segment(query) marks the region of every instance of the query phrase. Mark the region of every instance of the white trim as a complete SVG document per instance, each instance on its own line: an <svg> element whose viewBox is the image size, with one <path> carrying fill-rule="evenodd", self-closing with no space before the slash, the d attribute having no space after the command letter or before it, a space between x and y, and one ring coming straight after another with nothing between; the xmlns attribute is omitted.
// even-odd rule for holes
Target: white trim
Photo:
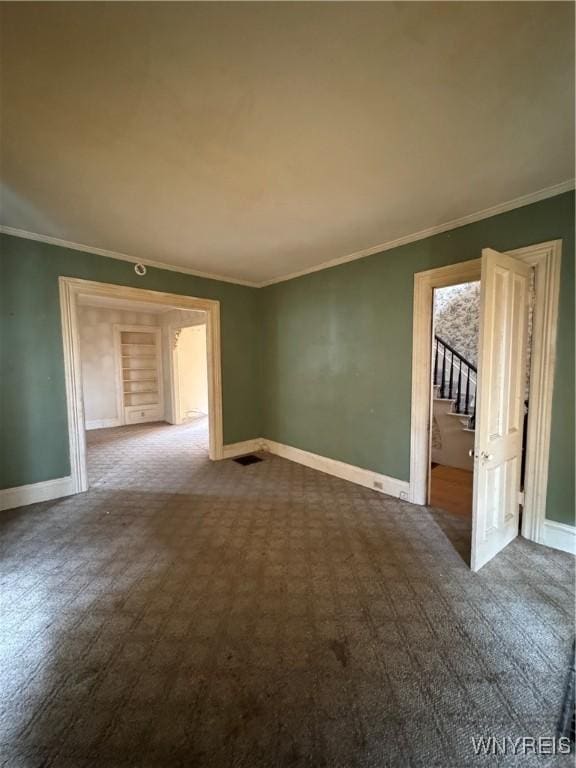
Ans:
<svg viewBox="0 0 576 768"><path fill-rule="evenodd" d="M0 225L0 233L36 241L134 263L141 263L155 268L179 272L202 278L241 285L248 287L261 288L353 261L436 235L503 213L571 191L575 186L575 180L571 179L560 183L438 225L357 251L351 254L334 258L308 268L264 281L251 281L203 272L167 263L144 259L119 252L99 248L4 225Z"/></svg>
<svg viewBox="0 0 576 768"><path fill-rule="evenodd" d="M552 418L552 407L556 352L556 341L558 317L562 241L556 240L536 246L514 250L507 253L535 267L534 306L531 344L530 389L529 393L530 403L526 436L525 501L522 520L522 535L532 541L543 542L543 525L545 520Z"/></svg>
<svg viewBox="0 0 576 768"><path fill-rule="evenodd" d="M530 404L527 429L525 501L523 513L522 536L538 543L544 542L542 529L545 518L555 356L562 240L556 240L506 252L507 254L533 266L535 270L535 286L530 379ZM426 504L428 496L428 472L431 365L430 343L432 324L432 288L480 279L480 259L414 274L411 436L410 483L410 498L414 504Z"/></svg>
<svg viewBox="0 0 576 768"><path fill-rule="evenodd" d="M122 421L118 418L108 418L106 419L101 419L86 421L85 426L86 431L96 430L97 429L117 427L122 425Z"/></svg>
<svg viewBox="0 0 576 768"><path fill-rule="evenodd" d="M496 205L432 227L373 246L366 248L345 256L337 257L308 268L279 277L257 283L257 287L264 287L289 280L386 251L464 226L497 215L573 190L575 186L575 180L571 179L566 181Z"/></svg>
<svg viewBox="0 0 576 768"><path fill-rule="evenodd" d="M545 520L542 526L543 530L541 543L552 548L566 552L576 556L576 527L549 520Z"/></svg>
<svg viewBox="0 0 576 768"><path fill-rule="evenodd" d="M73 493L79 493L88 489L84 408L82 382L82 372L76 295L77 291L73 281L65 278L59 278L59 288L64 358L65 384L67 408L70 466L73 485Z"/></svg>
<svg viewBox="0 0 576 768"><path fill-rule="evenodd" d="M209 455L212 460L222 459L223 442L221 364L220 315L220 301L211 300L65 277L59 277L61 308L70 454L71 474L75 492L81 492L88 489L86 462L85 425L82 389L82 374L80 360L80 346L76 311L77 297L80 293L102 296L111 296L125 300L131 299L183 309L199 310L206 313L207 350L208 362L209 438Z"/></svg>
<svg viewBox="0 0 576 768"><path fill-rule="evenodd" d="M263 438L253 439L224 446L223 453L223 458L231 458L261 451L266 451L270 453L321 472L328 474L391 496L407 500L409 496L409 483L356 466Z"/></svg>
<svg viewBox="0 0 576 768"><path fill-rule="evenodd" d="M74 484L71 476L0 490L0 511L6 510L59 498L71 495L75 493Z"/></svg>
<svg viewBox="0 0 576 768"><path fill-rule="evenodd" d="M253 439L226 445L223 448L222 459L228 459L252 453L258 452L264 449L265 441L259 438Z"/></svg>
<svg viewBox="0 0 576 768"><path fill-rule="evenodd" d="M391 496L407 500L409 495L409 482L401 480L377 473L363 468L269 440L264 440L263 449L273 454L308 467Z"/></svg>
<svg viewBox="0 0 576 768"><path fill-rule="evenodd" d="M236 284L248 287L259 287L258 283L241 279L203 272L185 267L151 260L129 255L124 253L96 247L21 229L0 225L0 233L16 237L35 241L110 258L148 266L159 269L178 272L201 278Z"/></svg>

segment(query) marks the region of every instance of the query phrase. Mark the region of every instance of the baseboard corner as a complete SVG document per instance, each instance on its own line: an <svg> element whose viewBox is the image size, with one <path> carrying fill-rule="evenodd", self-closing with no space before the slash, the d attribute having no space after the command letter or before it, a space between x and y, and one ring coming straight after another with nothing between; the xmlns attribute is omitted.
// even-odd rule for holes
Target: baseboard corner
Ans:
<svg viewBox="0 0 576 768"><path fill-rule="evenodd" d="M73 480L71 476L67 476L46 481L0 490L0 511L3 511L20 507L73 495L75 491Z"/></svg>
<svg viewBox="0 0 576 768"><path fill-rule="evenodd" d="M576 556L576 527L546 519L543 526L542 543L544 545Z"/></svg>
<svg viewBox="0 0 576 768"><path fill-rule="evenodd" d="M273 454L308 467L368 488L377 492L407 501L410 496L410 483L353 465L270 440L265 440L266 450Z"/></svg>
<svg viewBox="0 0 576 768"><path fill-rule="evenodd" d="M222 451L222 459L229 459L263 450L263 442L261 438L255 438L248 440L224 445Z"/></svg>

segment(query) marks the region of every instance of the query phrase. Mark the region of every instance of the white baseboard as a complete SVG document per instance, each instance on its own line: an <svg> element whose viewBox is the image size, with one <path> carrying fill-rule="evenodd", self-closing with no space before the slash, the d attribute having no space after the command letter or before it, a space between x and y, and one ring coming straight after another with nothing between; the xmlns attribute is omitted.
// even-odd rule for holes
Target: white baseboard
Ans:
<svg viewBox="0 0 576 768"><path fill-rule="evenodd" d="M5 510L71 495L75 492L73 487L72 476L6 489L0 490L0 510Z"/></svg>
<svg viewBox="0 0 576 768"><path fill-rule="evenodd" d="M408 500L410 491L409 482L400 480L352 465L303 450L265 439L263 448L274 454L308 467L394 497Z"/></svg>
<svg viewBox="0 0 576 768"><path fill-rule="evenodd" d="M117 418L110 418L106 419L85 421L85 428L87 431L104 428L117 427L122 425L121 419Z"/></svg>
<svg viewBox="0 0 576 768"><path fill-rule="evenodd" d="M233 444L223 445L222 458L225 459L233 458L251 453L257 452L263 449L263 440L259 438L255 438L250 440L239 442Z"/></svg>
<svg viewBox="0 0 576 768"><path fill-rule="evenodd" d="M549 520L544 520L542 544L568 553L576 555L576 527L571 526L553 521Z"/></svg>

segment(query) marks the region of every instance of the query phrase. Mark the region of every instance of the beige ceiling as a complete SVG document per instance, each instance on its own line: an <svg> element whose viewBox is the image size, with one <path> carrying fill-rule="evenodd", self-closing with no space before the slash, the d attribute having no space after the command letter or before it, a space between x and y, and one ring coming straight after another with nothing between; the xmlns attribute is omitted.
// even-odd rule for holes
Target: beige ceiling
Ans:
<svg viewBox="0 0 576 768"><path fill-rule="evenodd" d="M266 281L432 227L566 181L574 176L574 5L570 3L299 3L2 3L2 225L185 268L256 282Z"/></svg>

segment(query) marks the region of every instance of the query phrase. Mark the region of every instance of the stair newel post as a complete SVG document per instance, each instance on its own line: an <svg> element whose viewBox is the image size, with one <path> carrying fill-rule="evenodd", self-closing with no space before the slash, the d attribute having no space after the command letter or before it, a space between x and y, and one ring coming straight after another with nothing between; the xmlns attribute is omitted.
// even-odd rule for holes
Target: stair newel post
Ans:
<svg viewBox="0 0 576 768"><path fill-rule="evenodd" d="M460 358L459 360L458 377L457 382L456 405L456 412L459 413L461 412L460 406L461 396L461 388L462 366L462 361Z"/></svg>
<svg viewBox="0 0 576 768"><path fill-rule="evenodd" d="M446 348L443 344L442 372L441 385L440 392L440 396L443 400L445 396L445 381L446 359Z"/></svg>
<svg viewBox="0 0 576 768"><path fill-rule="evenodd" d="M450 370L449 375L449 396L448 394L449 399L452 399L453 385L453 372L454 358L454 354L451 350Z"/></svg>
<svg viewBox="0 0 576 768"><path fill-rule="evenodd" d="M434 369L433 384L436 385L438 384L438 345L439 343L437 338L435 338L434 346L435 350L434 361Z"/></svg>
<svg viewBox="0 0 576 768"><path fill-rule="evenodd" d="M464 413L467 414L469 413L470 393L470 378L471 372L469 366L467 369L466 387L465 392L465 402Z"/></svg>

